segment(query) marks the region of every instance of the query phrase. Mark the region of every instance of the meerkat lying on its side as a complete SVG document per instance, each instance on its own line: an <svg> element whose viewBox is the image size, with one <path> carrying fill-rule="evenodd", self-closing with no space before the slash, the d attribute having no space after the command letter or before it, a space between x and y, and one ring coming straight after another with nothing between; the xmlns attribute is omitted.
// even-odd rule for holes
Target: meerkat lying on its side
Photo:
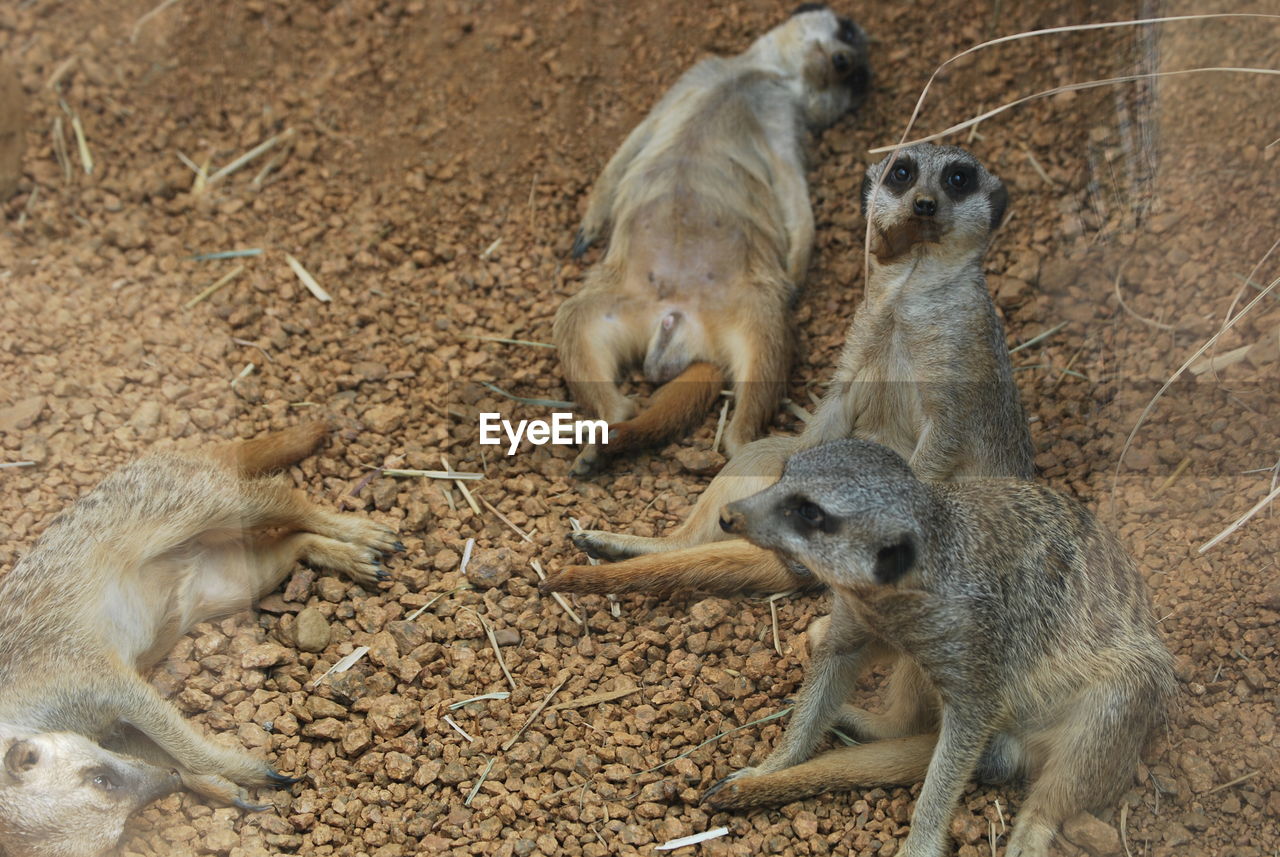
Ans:
<svg viewBox="0 0 1280 857"><path fill-rule="evenodd" d="M789 455L827 441L852 435L884 443L908 459L919 478L940 481L1002 476L1030 478L1034 475L1032 442L1010 364L1004 332L988 292L981 265L985 250L1006 209L1007 191L971 154L957 148L918 144L870 168L862 185L862 206L871 228L871 254L865 298L855 313L833 381L815 415L798 438L764 438L749 445L720 472L699 499L688 519L667 538L647 538L597 531L573 533L573 542L594 557L620 561L612 565L567 567L542 584L545 591L602 592L702 590L728 594L747 589L784 591L813 581L774 556L742 540L722 541L718 512L725 503L759 492L777 479Z"/></svg>
<svg viewBox="0 0 1280 857"><path fill-rule="evenodd" d="M282 478L265 476L309 455L324 439L328 427L316 423L217 448L205 456L157 452L112 474L52 523L34 547L0 582L0 852L10 857L93 857L114 845L128 816L155 798L184 787L215 801L251 808L244 787L292 784L264 761L209 740L140 677L198 622L236 612L276 587L299 560L342 572L368 588L383 577L382 554L402 548L391 529L358 516L334 513L314 504Z"/></svg>
<svg viewBox="0 0 1280 857"><path fill-rule="evenodd" d="M818 793L860 786L908 785L924 779L903 851L905 857L934 857L948 853L947 833L956 802L970 778L997 784L1033 777L1006 851L1009 857L1043 856L1061 822L1082 810L1107 806L1117 800L1133 777L1141 749L1175 693L1171 658L1157 635L1146 585L1122 545L1080 505L1042 486L1011 479L929 484L916 478L902 457L881 445L845 439L794 455L776 485L725 508L725 528L810 569L833 593L832 614L815 624L812 662L782 741L760 765L737 772L708 791L705 800L718 809L788 802ZM869 662L895 660L885 713L875 714L844 705ZM812 757L819 741L835 726L863 743Z"/></svg>
<svg viewBox="0 0 1280 857"><path fill-rule="evenodd" d="M572 468L576 476L590 473L602 459L686 432L719 394L726 369L734 392L734 412L725 432L725 450L730 456L763 431L782 397L792 354L790 307L808 265L814 233L804 166L805 129L822 130L862 100L868 85L866 38L858 27L820 4L807 4L736 57L705 59L685 74L626 139L596 182L573 252L576 259L611 226L608 249L579 292L560 307L554 323L554 339L572 395L582 408L611 425L607 444L584 446ZM618 372L640 361L650 381L664 384L643 413L617 389Z"/></svg>

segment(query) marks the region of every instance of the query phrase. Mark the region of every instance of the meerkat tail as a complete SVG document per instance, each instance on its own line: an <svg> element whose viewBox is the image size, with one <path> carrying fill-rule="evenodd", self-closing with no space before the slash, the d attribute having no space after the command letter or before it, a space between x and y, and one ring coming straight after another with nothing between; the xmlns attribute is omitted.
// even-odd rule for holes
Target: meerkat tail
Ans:
<svg viewBox="0 0 1280 857"><path fill-rule="evenodd" d="M610 426L609 441L600 450L611 457L636 449L657 445L671 438L681 436L692 430L703 417L722 389L724 380L721 370L713 364L695 361L676 377L657 390L647 408L629 420Z"/></svg>
<svg viewBox="0 0 1280 857"><path fill-rule="evenodd" d="M735 539L702 545L687 549L644 555L611 564L596 566L569 566L552 575L538 586L542 592L568 592L597 594L635 592L667 595L679 592L700 592L721 595L739 594L745 591L780 592L813 586L813 578L795 574L774 554L740 539Z"/></svg>
<svg viewBox="0 0 1280 857"><path fill-rule="evenodd" d="M732 779L710 790L703 800L716 809L740 809L757 806L783 804L831 791L845 791L857 787L910 785L924 779L937 742L937 734L924 734L902 738L890 739L831 750L803 763L771 773Z"/></svg>
<svg viewBox="0 0 1280 857"><path fill-rule="evenodd" d="M247 440L237 441L223 445L214 451L214 457L234 467L242 477L252 477L272 472L294 464L315 452L327 435L331 427L326 420L317 420Z"/></svg>

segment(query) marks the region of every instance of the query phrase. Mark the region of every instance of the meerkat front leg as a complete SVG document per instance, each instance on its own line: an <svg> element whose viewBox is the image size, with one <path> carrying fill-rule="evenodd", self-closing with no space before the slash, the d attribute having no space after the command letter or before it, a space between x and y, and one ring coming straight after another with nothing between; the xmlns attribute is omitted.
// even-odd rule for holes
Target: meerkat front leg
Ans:
<svg viewBox="0 0 1280 857"><path fill-rule="evenodd" d="M751 779L789 768L809 760L835 720L841 707L848 698L864 668L878 653L865 628L857 618L843 593L836 593L833 599L833 609L826 633L816 646L790 720L780 743L759 765L740 770L712 786L704 795L704 801L727 787L734 793L751 786L734 787Z"/></svg>
<svg viewBox="0 0 1280 857"><path fill-rule="evenodd" d="M814 219L806 181L802 170L796 169L794 165L782 163L775 158L775 190L783 218L783 224L788 240L786 260L786 275L792 287L799 287L807 275L814 241Z"/></svg>
<svg viewBox="0 0 1280 857"><path fill-rule="evenodd" d="M994 732L991 711L963 705L944 707L940 732L910 824L910 829L904 847L904 857L942 857L949 852L948 841L950 822L959 799L967 783L972 780L984 750Z"/></svg>
<svg viewBox="0 0 1280 857"><path fill-rule="evenodd" d="M579 259L604 231L613 208L618 184L636 156L648 143L652 135L653 118L645 118L628 136L622 145L610 160L592 188L586 212L575 237L571 252L572 259Z"/></svg>

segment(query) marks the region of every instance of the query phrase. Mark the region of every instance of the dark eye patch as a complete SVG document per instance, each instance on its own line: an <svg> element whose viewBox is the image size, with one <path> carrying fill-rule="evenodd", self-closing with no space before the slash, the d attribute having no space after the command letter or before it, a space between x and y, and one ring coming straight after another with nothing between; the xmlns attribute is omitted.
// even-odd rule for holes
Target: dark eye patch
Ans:
<svg viewBox="0 0 1280 857"><path fill-rule="evenodd" d="M881 548L877 553L875 564L874 573L876 580L882 583L889 584L895 582L907 574L915 564L915 549L913 541L910 536L904 536L901 541Z"/></svg>
<svg viewBox="0 0 1280 857"><path fill-rule="evenodd" d="M900 195L911 188L915 184L917 177L917 169L915 163L909 158L900 157L885 170L883 186L895 195Z"/></svg>
<svg viewBox="0 0 1280 857"><path fill-rule="evenodd" d="M838 19L838 27L836 38L843 43L852 47L857 47L862 44L863 38L860 29L851 19L842 17Z"/></svg>
<svg viewBox="0 0 1280 857"><path fill-rule="evenodd" d="M944 192L953 200L958 200L974 192L979 189L979 181L977 170L970 164L962 162L952 162L942 171L940 179Z"/></svg>

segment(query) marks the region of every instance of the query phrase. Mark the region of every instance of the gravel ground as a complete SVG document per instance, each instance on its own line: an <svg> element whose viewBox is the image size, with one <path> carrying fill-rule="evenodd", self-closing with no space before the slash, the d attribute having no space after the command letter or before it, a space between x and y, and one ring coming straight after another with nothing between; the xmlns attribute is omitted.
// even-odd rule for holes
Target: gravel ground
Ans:
<svg viewBox="0 0 1280 857"><path fill-rule="evenodd" d="M293 471L311 495L396 525L410 549L377 593L303 569L255 612L198 628L155 673L154 683L205 729L264 756L303 782L260 797L275 809L251 815L175 794L135 818L122 855L650 854L653 844L723 825L730 835L699 847L705 854L894 854L919 787L837 794L744 815L710 814L697 805L703 788L773 747L787 721L771 719L802 681L806 624L825 609L818 595L764 600L579 598L569 612L535 592L536 570L582 559L565 540L571 521L655 535L681 519L708 481L715 415L690 437L582 482L567 477L572 449L544 446L509 457L477 444L479 411L544 417L492 391L557 401L568 397L551 350L495 338L548 342L554 309L583 279L567 253L588 186L622 138L681 71L704 53L738 51L790 10L761 0L704 4L520 4L506 0L178 3L147 17L152 1L34 0L0 6L0 54L15 70L26 97L25 154L15 193L0 208L0 461L35 464L0 469L0 569L8 569L56 513L117 465L158 444L249 435L324 413L341 426L328 448ZM1269 494L1279 456L1280 302L1266 297L1217 342L1218 370L1184 374L1156 403L1117 467L1126 438L1161 385L1237 310L1280 273L1266 254L1276 236L1275 88L1264 78L1219 74L1053 96L990 119L965 141L1011 187L1011 216L986 259L1012 346L1052 332L1014 355L1045 481L1084 500L1121 534L1147 574L1183 692L1120 808L1060 845L1063 853L1259 857L1280 853L1277 526L1269 509L1205 554L1198 548ZM1137 17L1139 4L942 2L879 5L850 10L874 38L875 89L864 110L828 131L814 148L811 184L819 233L813 267L796 315L802 346L789 396L807 408L821 391L862 288L862 225L856 199L869 148L895 139L933 67L976 41L1021 29ZM919 126L931 132L1030 91L1144 70L1275 64L1270 24L1215 21L1017 42L960 62L935 85ZM960 856L987 855L1019 808L1019 791L970 788L952 825ZM439 469L443 464L486 475L470 485L480 512L445 483L380 475L376 468ZM301 610L330 642L314 654L295 645ZM334 297L321 304L290 270L293 255ZM349 673L316 680L357 645L370 651ZM272 149L229 175L216 172L271 137ZM0 184L9 93L0 70ZM197 261L196 254L247 249L260 255ZM1160 12L1204 11L1194 3L1169 3ZM776 430L795 431L797 417L782 413ZM500 690L510 697L450 704ZM87 175L76 126L93 161Z"/></svg>

